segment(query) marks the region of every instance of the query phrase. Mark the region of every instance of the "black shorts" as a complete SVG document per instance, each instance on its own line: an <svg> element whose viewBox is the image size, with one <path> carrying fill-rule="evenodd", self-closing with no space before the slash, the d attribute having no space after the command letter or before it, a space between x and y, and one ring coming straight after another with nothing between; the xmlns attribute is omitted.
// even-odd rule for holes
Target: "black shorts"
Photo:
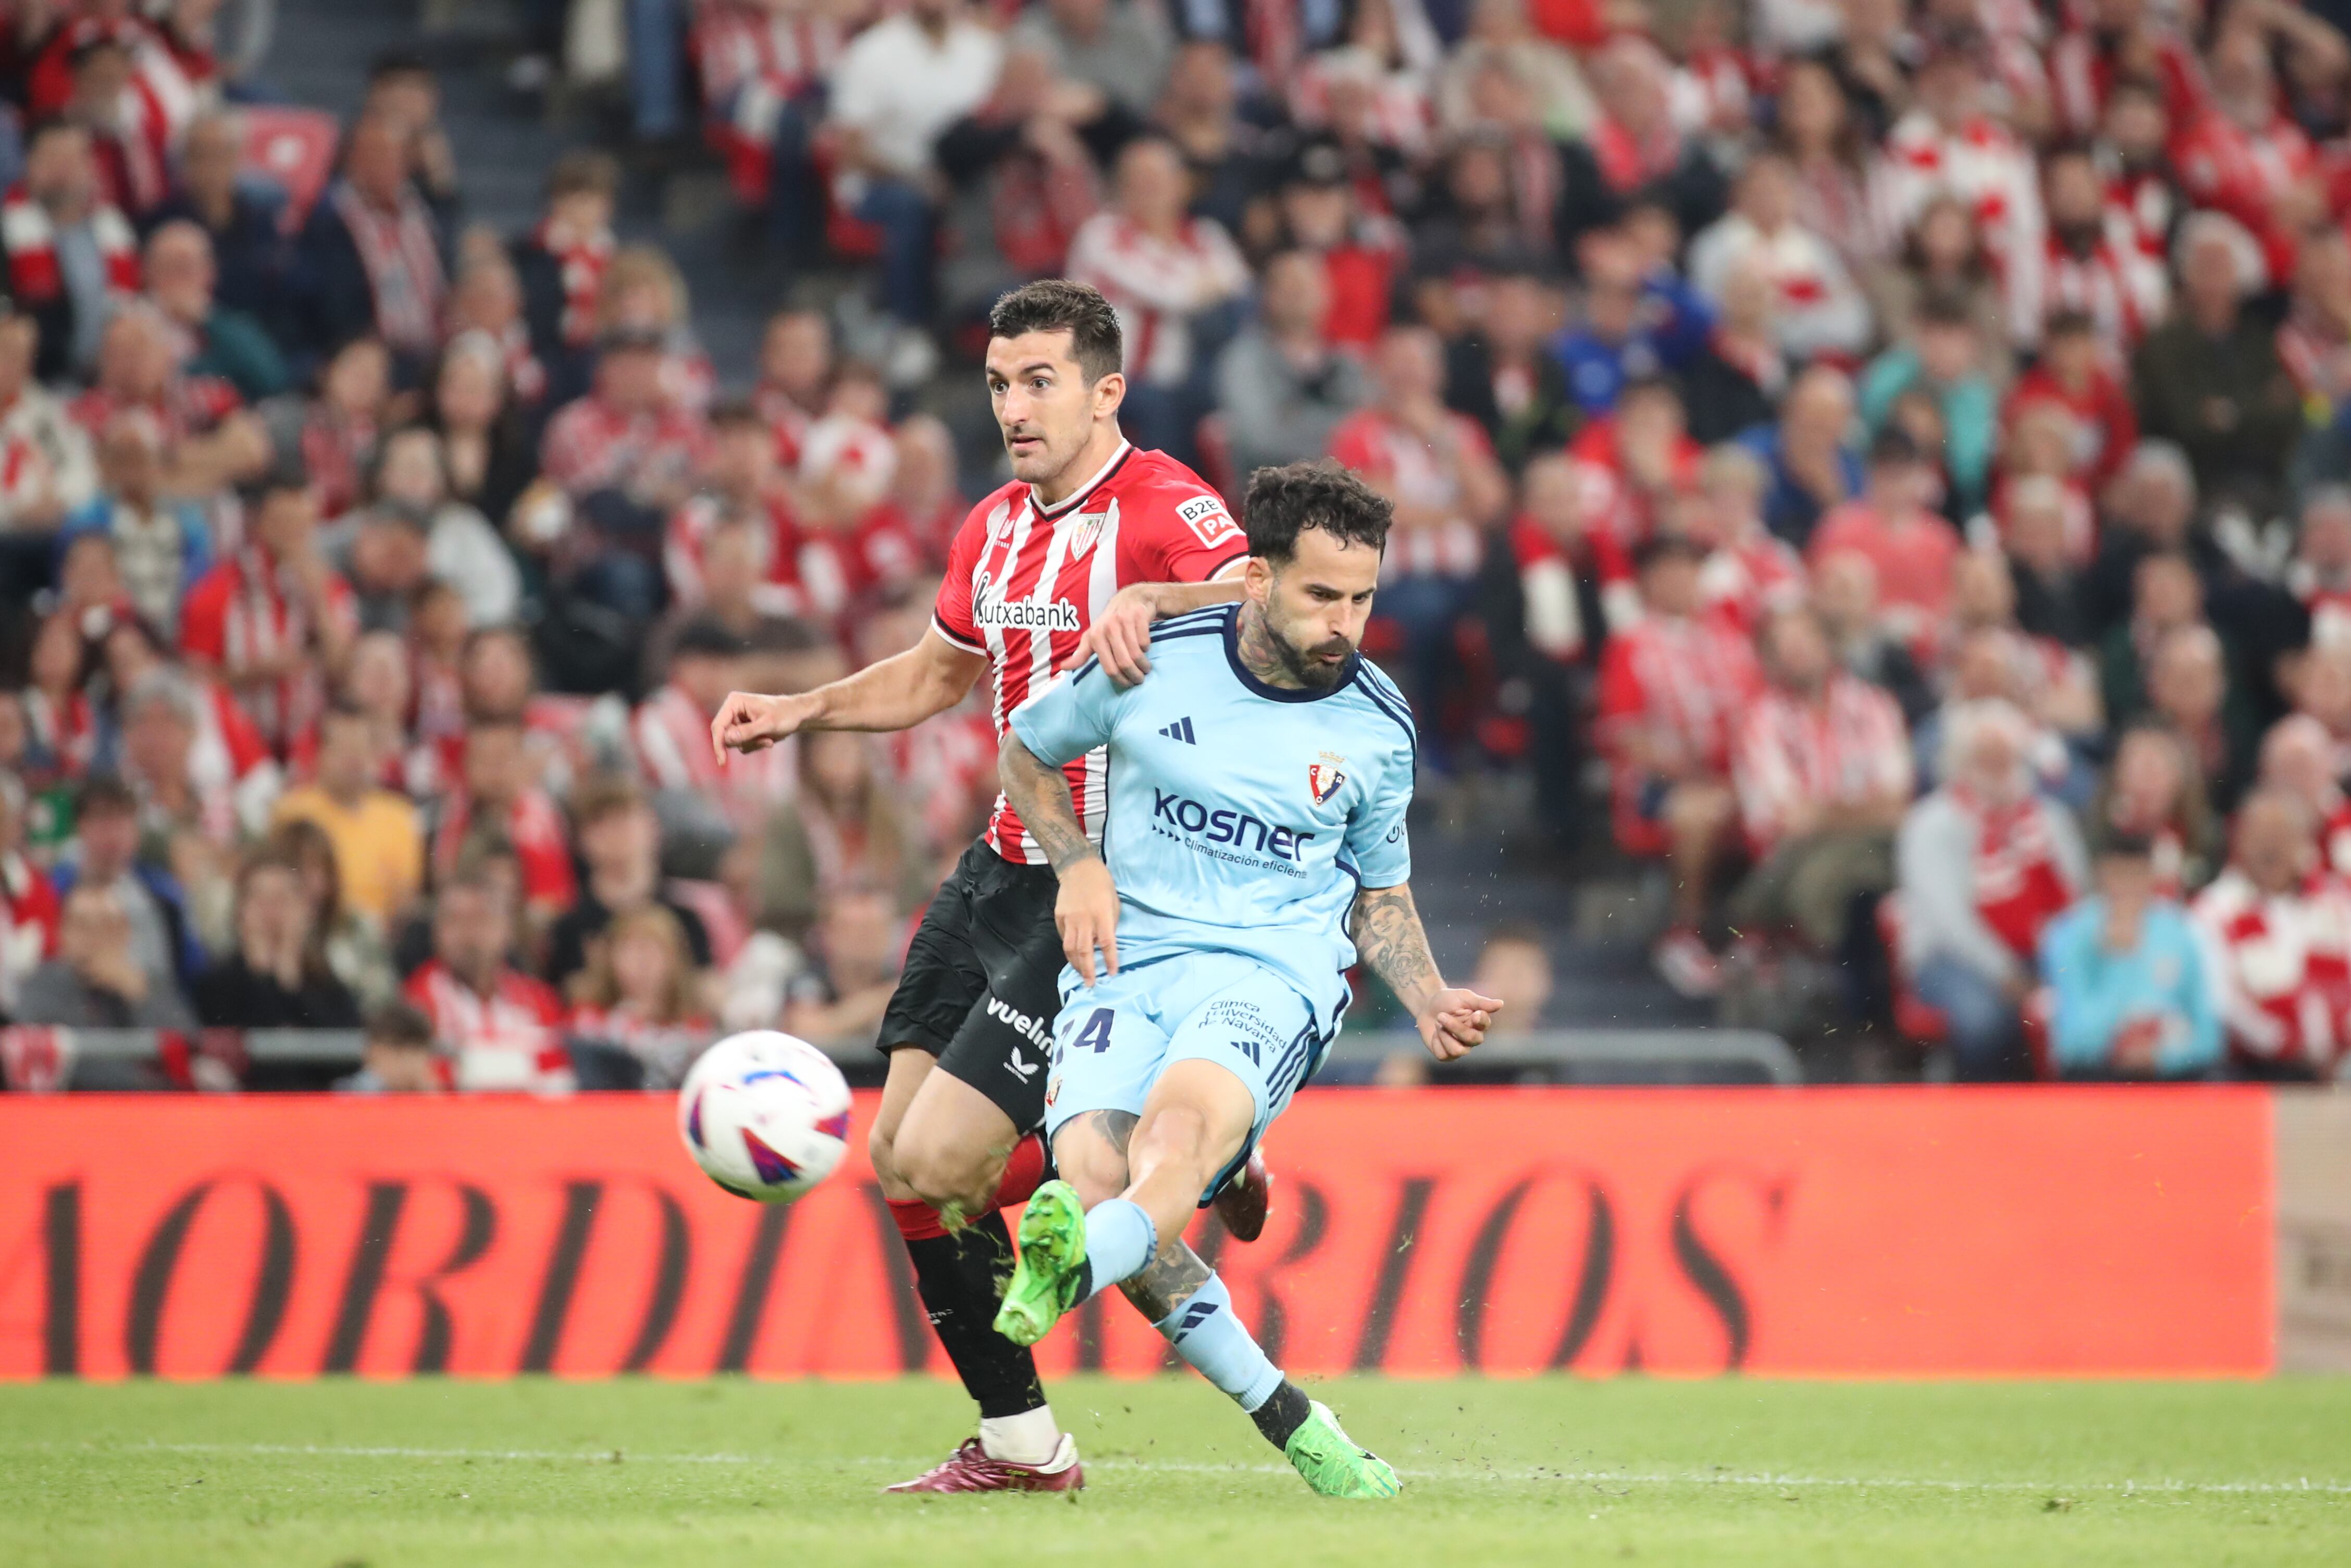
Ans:
<svg viewBox="0 0 2351 1568"><path fill-rule="evenodd" d="M1023 1133L1042 1124L1052 1025L1060 1006L1059 980L1066 961L1053 915L1059 880L1050 866L1008 863L983 841L975 841L938 890L909 946L900 981L883 1017L879 1040L883 1053L912 1048L932 1052L941 1069L969 1084L1005 1112Z"/></svg>

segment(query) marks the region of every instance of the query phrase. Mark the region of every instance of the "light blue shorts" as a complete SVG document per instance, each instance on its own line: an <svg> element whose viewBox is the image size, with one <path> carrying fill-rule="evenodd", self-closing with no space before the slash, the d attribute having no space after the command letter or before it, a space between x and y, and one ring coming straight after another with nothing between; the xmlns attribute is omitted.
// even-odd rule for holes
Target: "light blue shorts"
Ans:
<svg viewBox="0 0 2351 1568"><path fill-rule="evenodd" d="M1068 975L1056 1027L1046 1097L1046 1125L1049 1140L1070 1119L1087 1111L1113 1110L1139 1114L1152 1088L1171 1062L1193 1059L1214 1061L1246 1082L1256 1104L1253 1126L1243 1147L1199 1201L1208 1202L1322 1061L1332 1038L1320 1031L1313 1006L1290 982L1251 958L1234 954L1190 953L1147 961L1085 988Z"/></svg>

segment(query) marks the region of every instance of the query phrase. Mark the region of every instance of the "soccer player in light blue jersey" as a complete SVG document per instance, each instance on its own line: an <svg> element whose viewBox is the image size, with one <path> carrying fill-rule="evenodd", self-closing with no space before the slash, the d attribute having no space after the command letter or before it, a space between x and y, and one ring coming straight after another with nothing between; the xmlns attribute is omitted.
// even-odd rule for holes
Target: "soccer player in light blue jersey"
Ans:
<svg viewBox="0 0 2351 1568"><path fill-rule="evenodd" d="M1326 1053L1349 996L1343 974L1361 957L1408 1007L1432 1055L1450 1061L1479 1043L1499 1002L1443 982L1411 898L1406 821L1416 758L1412 717L1395 687L1356 652L1371 606L1393 508L1335 465L1301 464L1253 475L1244 517L1250 552L1242 601L1167 619L1152 627L1147 677L1123 689L1092 663L1018 709L1001 747L1004 789L1060 875L1055 918L1069 958L1047 1089L1047 1128L1062 1178L1038 1190L1020 1226L1020 1260L995 1322L1007 1337L1027 1345L1096 1291L1148 1273L1178 1335L1226 1337L1228 1345L1187 1347L1186 1356L1240 1403L1319 1492L1360 1498L1395 1495L1395 1471L1346 1437L1329 1411L1284 1378L1235 1320L1222 1282L1194 1260L1195 1278L1170 1280L1186 1222L1229 1177ZM1109 813L1099 854L1081 831L1061 764L1106 746Z"/></svg>

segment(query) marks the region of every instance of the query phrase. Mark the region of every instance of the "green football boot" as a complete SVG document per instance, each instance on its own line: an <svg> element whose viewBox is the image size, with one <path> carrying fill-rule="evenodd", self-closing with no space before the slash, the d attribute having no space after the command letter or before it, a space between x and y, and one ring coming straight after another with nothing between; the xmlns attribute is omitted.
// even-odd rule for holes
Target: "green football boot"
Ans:
<svg viewBox="0 0 2351 1568"><path fill-rule="evenodd" d="M1085 1259L1085 1214L1076 1191L1067 1182L1056 1180L1044 1184L1029 1197L1019 1230L1019 1259L993 1327L1018 1345L1033 1345L1047 1334L1061 1316L1079 1304L1077 1293L1081 1268Z"/></svg>
<svg viewBox="0 0 2351 1568"><path fill-rule="evenodd" d="M1392 1467L1349 1438L1328 1406L1318 1400L1311 1402L1311 1415L1291 1435L1284 1449L1287 1458L1316 1494L1353 1500L1397 1497L1402 1484Z"/></svg>

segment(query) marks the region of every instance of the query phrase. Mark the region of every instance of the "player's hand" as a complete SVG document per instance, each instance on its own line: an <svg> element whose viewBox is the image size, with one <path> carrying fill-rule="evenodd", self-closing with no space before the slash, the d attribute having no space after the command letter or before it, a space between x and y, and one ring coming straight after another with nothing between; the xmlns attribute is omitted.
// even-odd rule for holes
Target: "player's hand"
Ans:
<svg viewBox="0 0 2351 1568"><path fill-rule="evenodd" d="M1113 683L1123 688L1138 685L1149 672L1150 629L1159 613L1149 585L1134 584L1118 591L1095 617L1059 669L1063 672L1078 667L1090 658L1098 659Z"/></svg>
<svg viewBox="0 0 2351 1568"><path fill-rule="evenodd" d="M1483 1041L1492 1017L1505 1003L1463 988L1450 988L1435 994L1416 1021L1426 1045L1437 1061L1448 1061L1459 1059Z"/></svg>
<svg viewBox="0 0 2351 1568"><path fill-rule="evenodd" d="M812 709L803 697L792 695L769 695L731 691L711 722L710 732L715 758L722 768L727 764L729 749L747 754L762 750L793 735L810 716Z"/></svg>
<svg viewBox="0 0 2351 1568"><path fill-rule="evenodd" d="M1119 904L1114 881L1105 862L1095 857L1072 862L1061 873L1054 919L1068 959L1090 989L1097 981L1096 951L1101 950L1104 974L1116 975L1119 967L1115 933Z"/></svg>

